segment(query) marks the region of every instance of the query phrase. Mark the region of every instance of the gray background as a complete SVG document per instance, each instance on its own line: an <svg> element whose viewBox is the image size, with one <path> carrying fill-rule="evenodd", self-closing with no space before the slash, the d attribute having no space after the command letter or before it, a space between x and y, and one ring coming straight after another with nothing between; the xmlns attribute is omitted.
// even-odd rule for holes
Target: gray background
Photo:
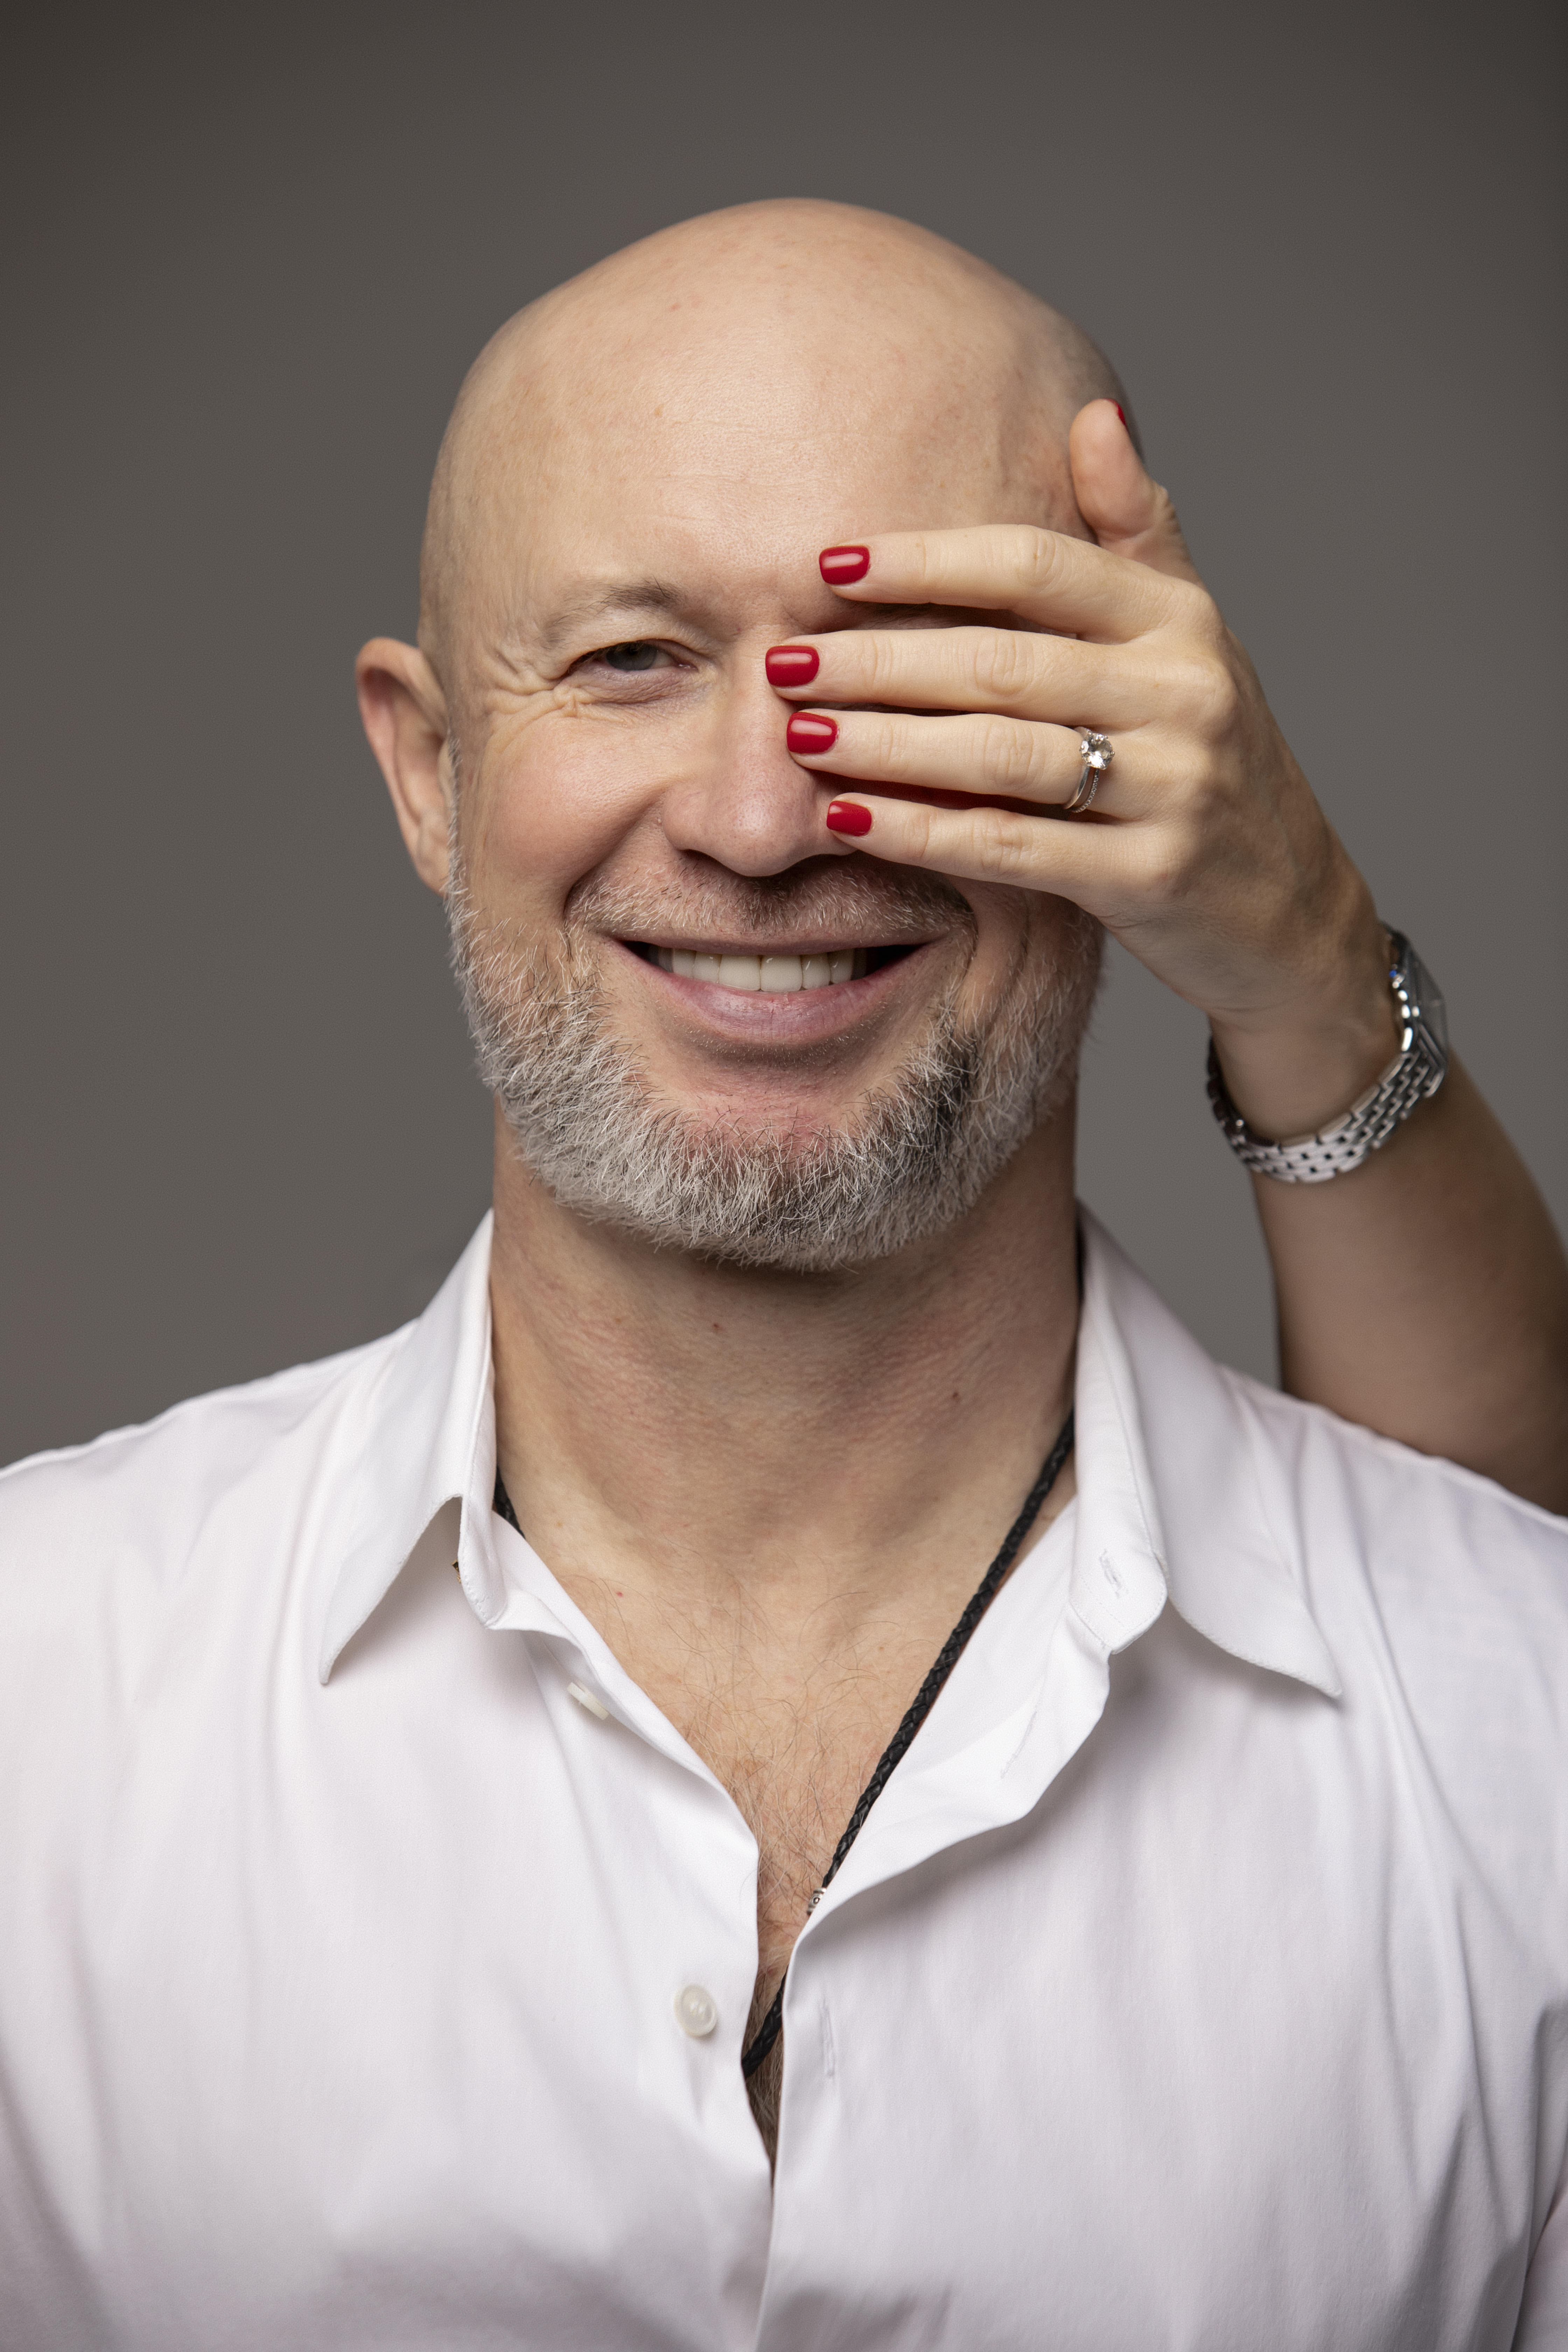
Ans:
<svg viewBox="0 0 1568 2352"><path fill-rule="evenodd" d="M409 873L353 710L350 664L365 635L411 632L423 494L446 411L468 359L503 315L606 251L686 214L769 194L829 194L903 213L970 246L1078 317L1117 359L1209 581L1254 654L1296 748L1391 918L1411 932L1447 987L1458 1041L1563 1215L1568 1187L1559 1044L1568 993L1561 742L1563 615L1562 31L1549 8L1089 6L473 7L33 12L8 56L4 801L0 1458L151 1413L180 1395L357 1342L421 1306L486 1201L489 1124L445 971L440 911ZM1204 1105L1202 1023L1119 956L1098 1019L1087 1084L1084 1189L1215 1351L1267 1375L1272 1347L1265 1272L1246 1193Z"/></svg>

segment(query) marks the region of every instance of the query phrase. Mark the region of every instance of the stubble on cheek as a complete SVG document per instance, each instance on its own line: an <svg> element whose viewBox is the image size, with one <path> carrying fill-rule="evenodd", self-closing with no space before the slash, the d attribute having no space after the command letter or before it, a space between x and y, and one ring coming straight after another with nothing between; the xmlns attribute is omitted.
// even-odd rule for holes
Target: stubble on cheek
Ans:
<svg viewBox="0 0 1568 2352"><path fill-rule="evenodd" d="M750 877L672 852L657 825L657 794L625 790L626 740L619 727L602 731L574 689L515 698L509 685L455 761L448 901L453 956L484 1083L496 1095L523 1157L567 1209L641 1233L653 1243L745 1263L809 1270L879 1256L963 1213L1059 1095L1093 992L1092 924L1076 910L1007 891L989 919L946 877L828 855L775 877ZM852 1027L832 1044L776 1056L740 1045L662 1037L663 1024L639 1016L623 942L805 940L892 947L936 941L930 992L882 1032Z"/></svg>

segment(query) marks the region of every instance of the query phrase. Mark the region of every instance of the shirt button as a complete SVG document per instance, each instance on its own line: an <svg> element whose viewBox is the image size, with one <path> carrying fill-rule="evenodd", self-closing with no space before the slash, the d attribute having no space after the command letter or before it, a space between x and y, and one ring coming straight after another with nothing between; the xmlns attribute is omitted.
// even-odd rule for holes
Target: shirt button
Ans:
<svg viewBox="0 0 1568 2352"><path fill-rule="evenodd" d="M674 2006L678 2021L685 2032L694 2038L703 2038L712 2032L718 2021L718 2008L713 1997L702 1985L688 1984L677 1995Z"/></svg>

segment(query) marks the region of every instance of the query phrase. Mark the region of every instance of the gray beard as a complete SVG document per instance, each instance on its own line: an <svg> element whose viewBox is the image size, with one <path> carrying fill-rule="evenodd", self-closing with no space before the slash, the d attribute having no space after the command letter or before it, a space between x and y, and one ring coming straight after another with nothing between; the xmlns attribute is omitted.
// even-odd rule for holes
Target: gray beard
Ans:
<svg viewBox="0 0 1568 2352"><path fill-rule="evenodd" d="M848 1125L777 1132L721 1117L700 1118L659 1097L613 1026L595 962L605 935L637 940L670 929L691 935L761 936L788 919L800 929L863 936L868 908L889 924L883 937L907 936L938 909L946 929L957 911L973 934L973 915L954 887L939 877L844 866L635 899L613 889L589 889L574 903L563 954L547 962L475 908L455 844L447 900L451 951L483 1082L497 1098L524 1161L566 1209L660 1245L732 1264L796 1272L825 1272L887 1256L939 1232L969 1211L1033 1130L1068 1095L1099 977L1100 932L1094 919L1066 905L1049 950L1037 940L1018 954L997 1004L981 1019L961 1017L956 978L931 1013L926 1035L894 1076L864 1097Z"/></svg>

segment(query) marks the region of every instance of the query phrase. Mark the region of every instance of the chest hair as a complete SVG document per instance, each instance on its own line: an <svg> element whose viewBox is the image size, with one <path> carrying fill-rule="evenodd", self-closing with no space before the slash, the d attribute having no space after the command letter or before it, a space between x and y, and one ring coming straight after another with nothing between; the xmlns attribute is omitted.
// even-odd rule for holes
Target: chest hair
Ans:
<svg viewBox="0 0 1568 2352"><path fill-rule="evenodd" d="M622 1664L728 1791L758 1843L758 1969L745 2040L748 2045L773 2000L816 1892L861 1793L942 1639L930 1626L900 1627L900 1637L791 1643L746 1638L752 1630L738 1620L707 1627L700 1639L689 1622L628 1617L623 1594L595 1579L572 1579L573 1596L602 1630ZM758 2126L773 2161L783 2055L783 2037L747 2084Z"/></svg>
<svg viewBox="0 0 1568 2352"><path fill-rule="evenodd" d="M764 2019L838 1841L906 1704L908 1695L876 1694L853 1682L809 1714L776 1706L769 1711L766 1739L713 1738L713 1725L680 1727L726 1787L756 1839L758 1849L757 1919L759 1965L742 2046L747 2046ZM784 2053L782 2033L746 2086L771 2166L775 2158ZM752 1734L763 1728L752 1717Z"/></svg>

